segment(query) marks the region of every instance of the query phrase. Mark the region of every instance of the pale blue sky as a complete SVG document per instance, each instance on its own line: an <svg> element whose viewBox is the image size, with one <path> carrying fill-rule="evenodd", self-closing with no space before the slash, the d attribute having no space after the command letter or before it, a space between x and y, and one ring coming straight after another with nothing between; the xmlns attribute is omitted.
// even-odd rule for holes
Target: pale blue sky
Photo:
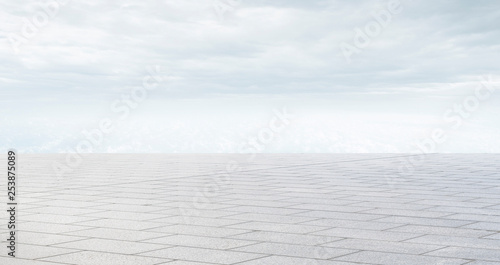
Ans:
<svg viewBox="0 0 500 265"><path fill-rule="evenodd" d="M436 128L443 129L449 138L436 146L438 152L500 152L500 91L490 89L499 85L500 34L500 4L496 1L332 1L230 1L224 0L204 1L182 0L120 1L64 1L41 1L0 1L0 150L13 147L26 152L67 152L86 139L83 131L98 128L99 121L108 117L116 126L92 152L238 152L240 146L266 129L275 115L273 111L285 108L295 115L294 119L259 152L414 152L416 143L430 137ZM162 82L124 118L112 106L141 85L156 65ZM460 117L454 105L475 104L474 97L478 105ZM370 42L361 48L356 46L358 28ZM347 59L341 48L347 45L358 50ZM391 14L384 26L372 14ZM481 92L489 95L480 100L474 92L484 78ZM367 25L378 25L380 32L368 33ZM214 10L221 6L227 8L222 17ZM399 12L391 12L391 2ZM35 30L27 35L26 27ZM48 21L37 23L47 15Z"/></svg>

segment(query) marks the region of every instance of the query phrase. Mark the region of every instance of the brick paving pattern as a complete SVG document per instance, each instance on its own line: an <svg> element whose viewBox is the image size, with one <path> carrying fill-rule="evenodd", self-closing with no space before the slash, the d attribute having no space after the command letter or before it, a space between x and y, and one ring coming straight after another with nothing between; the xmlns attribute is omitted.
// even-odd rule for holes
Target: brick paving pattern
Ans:
<svg viewBox="0 0 500 265"><path fill-rule="evenodd" d="M248 162L249 155L161 155L123 154L84 156L81 166L58 178L52 167L53 161L64 161L64 155L19 155L20 174L18 182L18 240L17 259L7 257L7 212L3 211L1 228L3 243L0 264L20 265L24 264L45 265L54 264L147 265L151 264L188 265L232 264L245 265L301 265L394 264L487 265L500 264L500 155L486 154L431 154L424 157L384 154L298 155L263 154ZM397 177L401 162L410 159L418 164L411 175ZM239 171L233 171L235 163L229 161L238 161ZM6 192L1 201L6 209ZM1 183L2 190L6 191L6 180ZM3 156L0 163L7 164Z"/></svg>

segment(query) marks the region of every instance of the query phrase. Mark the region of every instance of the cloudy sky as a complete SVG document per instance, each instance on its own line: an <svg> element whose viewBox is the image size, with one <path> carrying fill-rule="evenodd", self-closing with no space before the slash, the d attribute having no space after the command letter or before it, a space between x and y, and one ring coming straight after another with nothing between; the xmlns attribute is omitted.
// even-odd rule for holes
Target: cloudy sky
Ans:
<svg viewBox="0 0 500 265"><path fill-rule="evenodd" d="M500 4L496 1L445 1L378 0L374 1L299 0L208 0L82 1L54 0L32 1L0 1L0 150L16 147L19 151L46 153L74 151L79 148L86 152L179 152L190 153L213 152L418 152L422 150L437 152L500 152L500 64Z"/></svg>

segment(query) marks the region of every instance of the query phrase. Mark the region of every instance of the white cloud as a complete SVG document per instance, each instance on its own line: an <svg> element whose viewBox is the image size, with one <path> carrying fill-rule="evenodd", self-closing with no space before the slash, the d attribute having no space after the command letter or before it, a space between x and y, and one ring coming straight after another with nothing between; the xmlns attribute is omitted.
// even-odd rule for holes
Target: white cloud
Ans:
<svg viewBox="0 0 500 265"><path fill-rule="evenodd" d="M389 1L336 1L332 0L302 1L243 1L226 15L225 21L219 21L211 1L178 0L118 1L72 1L60 6L56 15L14 53L8 38L11 34L22 35L22 27L37 14L43 11L43 4L54 0L35 2L23 0L15 3L4 2L0 3L0 70L2 113L13 113L16 126L31 128L25 121L43 117L56 120L74 116L86 121L108 115L110 103L123 93L141 84L147 66L160 65L169 79L151 97L151 114L146 103L140 115L150 116L168 111L187 112L186 106L176 105L177 109L162 107L182 99L192 103L200 99L205 107L189 111L215 113L211 108L220 103L217 99L235 98L239 105L216 106L234 114L260 108L258 102L267 97L266 110L279 107L282 102L300 109L314 106L319 101L330 101L345 108L324 105L318 112L330 114L361 112L368 116L374 113L406 113L408 119L421 112L416 106L424 106L428 119L441 116L443 110L473 89L478 77L493 74L496 81L500 54L499 35L500 12L494 0L470 2L444 1L438 2L401 0L402 12L392 16L391 22L358 54L353 54L351 63L346 62L340 48L342 42L352 43L356 28L362 28L374 19L371 13L384 11ZM391 135L374 148L365 147L368 136L361 133L356 141L361 150L389 150ZM324 135L331 131L319 121L314 129ZM192 135L208 142L218 134L216 127L210 137ZM206 144L207 150L220 151L221 144ZM499 106L498 95L483 104ZM394 127L405 126L403 120L396 119ZM231 133L220 142L235 140ZM50 137L47 130L46 141L61 144ZM43 150L51 150L47 144L39 143ZM491 132L499 127L489 121ZM178 147L179 151L198 150L194 147L185 149ZM141 150L149 145L133 145ZM66 137L67 131L53 137ZM345 135L353 135L346 130L338 133ZM118 145L108 150L122 150Z"/></svg>

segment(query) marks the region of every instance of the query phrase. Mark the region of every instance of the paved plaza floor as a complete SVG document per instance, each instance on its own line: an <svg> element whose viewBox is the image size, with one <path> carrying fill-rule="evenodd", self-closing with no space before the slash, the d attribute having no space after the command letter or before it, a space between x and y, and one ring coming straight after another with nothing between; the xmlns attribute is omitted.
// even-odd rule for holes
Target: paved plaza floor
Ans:
<svg viewBox="0 0 500 265"><path fill-rule="evenodd" d="M19 159L20 170L17 183L16 258L7 257L8 211L3 211L0 227L3 241L0 264L11 265L87 264L92 265L194 265L227 264L250 265L305 265L390 264L488 265L500 264L500 155L476 154L431 154L423 156L380 154L300 154L214 155L94 154L83 157L79 165L66 165L66 155L21 155ZM5 192L1 201L7 210L6 177L0 186ZM58 174L57 164L66 166L64 174ZM7 164L4 156L0 163Z"/></svg>

